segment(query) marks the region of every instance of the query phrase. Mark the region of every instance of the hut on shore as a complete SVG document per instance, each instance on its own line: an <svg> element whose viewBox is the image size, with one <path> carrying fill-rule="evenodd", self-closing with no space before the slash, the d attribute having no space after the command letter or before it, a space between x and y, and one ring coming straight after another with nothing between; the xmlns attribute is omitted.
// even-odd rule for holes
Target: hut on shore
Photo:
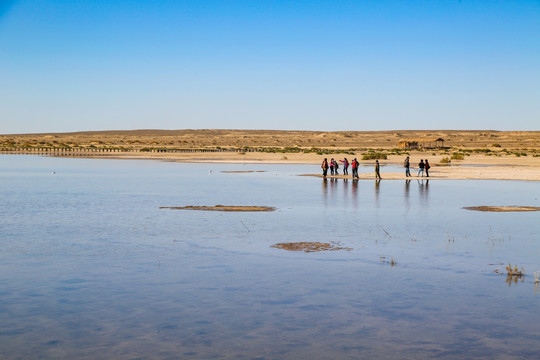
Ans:
<svg viewBox="0 0 540 360"><path fill-rule="evenodd" d="M399 148L406 149L425 149L440 148L444 147L444 139L440 138L428 138L406 139L400 139L398 143Z"/></svg>

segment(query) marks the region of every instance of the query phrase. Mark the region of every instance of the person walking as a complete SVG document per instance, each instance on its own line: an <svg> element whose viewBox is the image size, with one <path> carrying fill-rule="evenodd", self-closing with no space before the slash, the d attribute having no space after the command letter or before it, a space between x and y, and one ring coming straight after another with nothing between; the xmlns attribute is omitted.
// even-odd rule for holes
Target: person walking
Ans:
<svg viewBox="0 0 540 360"><path fill-rule="evenodd" d="M421 175L419 174L423 174L421 176L423 177L424 175L424 171L425 165L423 161L423 159L421 159L419 164L418 165L419 169L418 170L417 177Z"/></svg>
<svg viewBox="0 0 540 360"><path fill-rule="evenodd" d="M404 162L405 171L406 177L410 177L411 176L410 171L410 161L409 156L407 156Z"/></svg>
<svg viewBox="0 0 540 360"><path fill-rule="evenodd" d="M349 163L347 158L344 158L344 160L339 160L343 165L343 175L348 175L348 171Z"/></svg>
<svg viewBox="0 0 540 360"><path fill-rule="evenodd" d="M378 161L379 160L376 160L375 165L375 172L376 180L381 180L380 171L380 165Z"/></svg>
<svg viewBox="0 0 540 360"><path fill-rule="evenodd" d="M427 159L425 159L424 170L425 168L426 177L429 177L429 172L430 166Z"/></svg>
<svg viewBox="0 0 540 360"><path fill-rule="evenodd" d="M335 167L335 162L334 158L331 158L330 163L330 169L331 175L334 175Z"/></svg>
<svg viewBox="0 0 540 360"><path fill-rule="evenodd" d="M322 161L321 167L323 171L323 178L326 179L329 166L328 163L327 158L324 158L323 163Z"/></svg>
<svg viewBox="0 0 540 360"><path fill-rule="evenodd" d="M355 178L358 179L358 169L359 163L356 158L354 158L351 164L352 166L352 178L355 179Z"/></svg>

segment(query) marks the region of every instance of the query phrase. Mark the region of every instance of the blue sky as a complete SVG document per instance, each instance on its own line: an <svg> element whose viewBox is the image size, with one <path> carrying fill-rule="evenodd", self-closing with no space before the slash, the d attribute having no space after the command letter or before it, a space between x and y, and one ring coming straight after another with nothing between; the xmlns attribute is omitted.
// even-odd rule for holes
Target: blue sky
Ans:
<svg viewBox="0 0 540 360"><path fill-rule="evenodd" d="M540 130L540 1L534 1L215 1L67 1L4 1L0 0L0 133L55 132L121 129L193 129L210 128L320 130L475 129L514 130Z"/></svg>

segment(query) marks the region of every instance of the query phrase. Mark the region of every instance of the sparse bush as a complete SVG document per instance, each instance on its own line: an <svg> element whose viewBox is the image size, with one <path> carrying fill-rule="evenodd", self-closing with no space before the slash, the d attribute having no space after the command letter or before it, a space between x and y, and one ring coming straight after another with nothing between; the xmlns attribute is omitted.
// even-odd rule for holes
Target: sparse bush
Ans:
<svg viewBox="0 0 540 360"><path fill-rule="evenodd" d="M486 154L492 151L490 149L486 149L476 148L477 149L473 149L472 151L478 153L486 153Z"/></svg>
<svg viewBox="0 0 540 360"><path fill-rule="evenodd" d="M453 153L451 157L452 160L462 160L464 159L464 155L462 154L457 153Z"/></svg>
<svg viewBox="0 0 540 360"><path fill-rule="evenodd" d="M447 157L443 157L440 161L441 164L447 164L451 163L451 160Z"/></svg>
<svg viewBox="0 0 540 360"><path fill-rule="evenodd" d="M363 154L361 159L364 160L375 160L373 159L382 160L380 159L385 160L387 159L387 155L383 153L377 152L378 153L372 152L370 153Z"/></svg>

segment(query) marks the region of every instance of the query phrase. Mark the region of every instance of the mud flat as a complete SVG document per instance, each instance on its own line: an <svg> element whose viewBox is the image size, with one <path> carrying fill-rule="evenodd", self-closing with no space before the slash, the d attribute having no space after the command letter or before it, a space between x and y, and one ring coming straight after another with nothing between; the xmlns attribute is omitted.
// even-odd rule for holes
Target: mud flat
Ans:
<svg viewBox="0 0 540 360"><path fill-rule="evenodd" d="M302 251L307 253L312 252L328 251L345 250L349 251L352 250L351 248L343 247L337 244L326 243L316 242L295 242L293 243L278 243L271 246L271 247L291 251Z"/></svg>
<svg viewBox="0 0 540 360"><path fill-rule="evenodd" d="M253 173L257 172L255 173L261 173L266 171L260 171L262 170L256 171L249 171L239 170L236 170L232 171L220 171L223 173Z"/></svg>
<svg viewBox="0 0 540 360"><path fill-rule="evenodd" d="M464 207L464 209L476 211L491 212L521 212L540 211L540 207L526 206L475 206L473 207Z"/></svg>
<svg viewBox="0 0 540 360"><path fill-rule="evenodd" d="M234 206L216 205L214 206L194 206L172 207L158 207L161 209L184 210L212 211L235 212L269 212L277 209L273 207L263 206Z"/></svg>

